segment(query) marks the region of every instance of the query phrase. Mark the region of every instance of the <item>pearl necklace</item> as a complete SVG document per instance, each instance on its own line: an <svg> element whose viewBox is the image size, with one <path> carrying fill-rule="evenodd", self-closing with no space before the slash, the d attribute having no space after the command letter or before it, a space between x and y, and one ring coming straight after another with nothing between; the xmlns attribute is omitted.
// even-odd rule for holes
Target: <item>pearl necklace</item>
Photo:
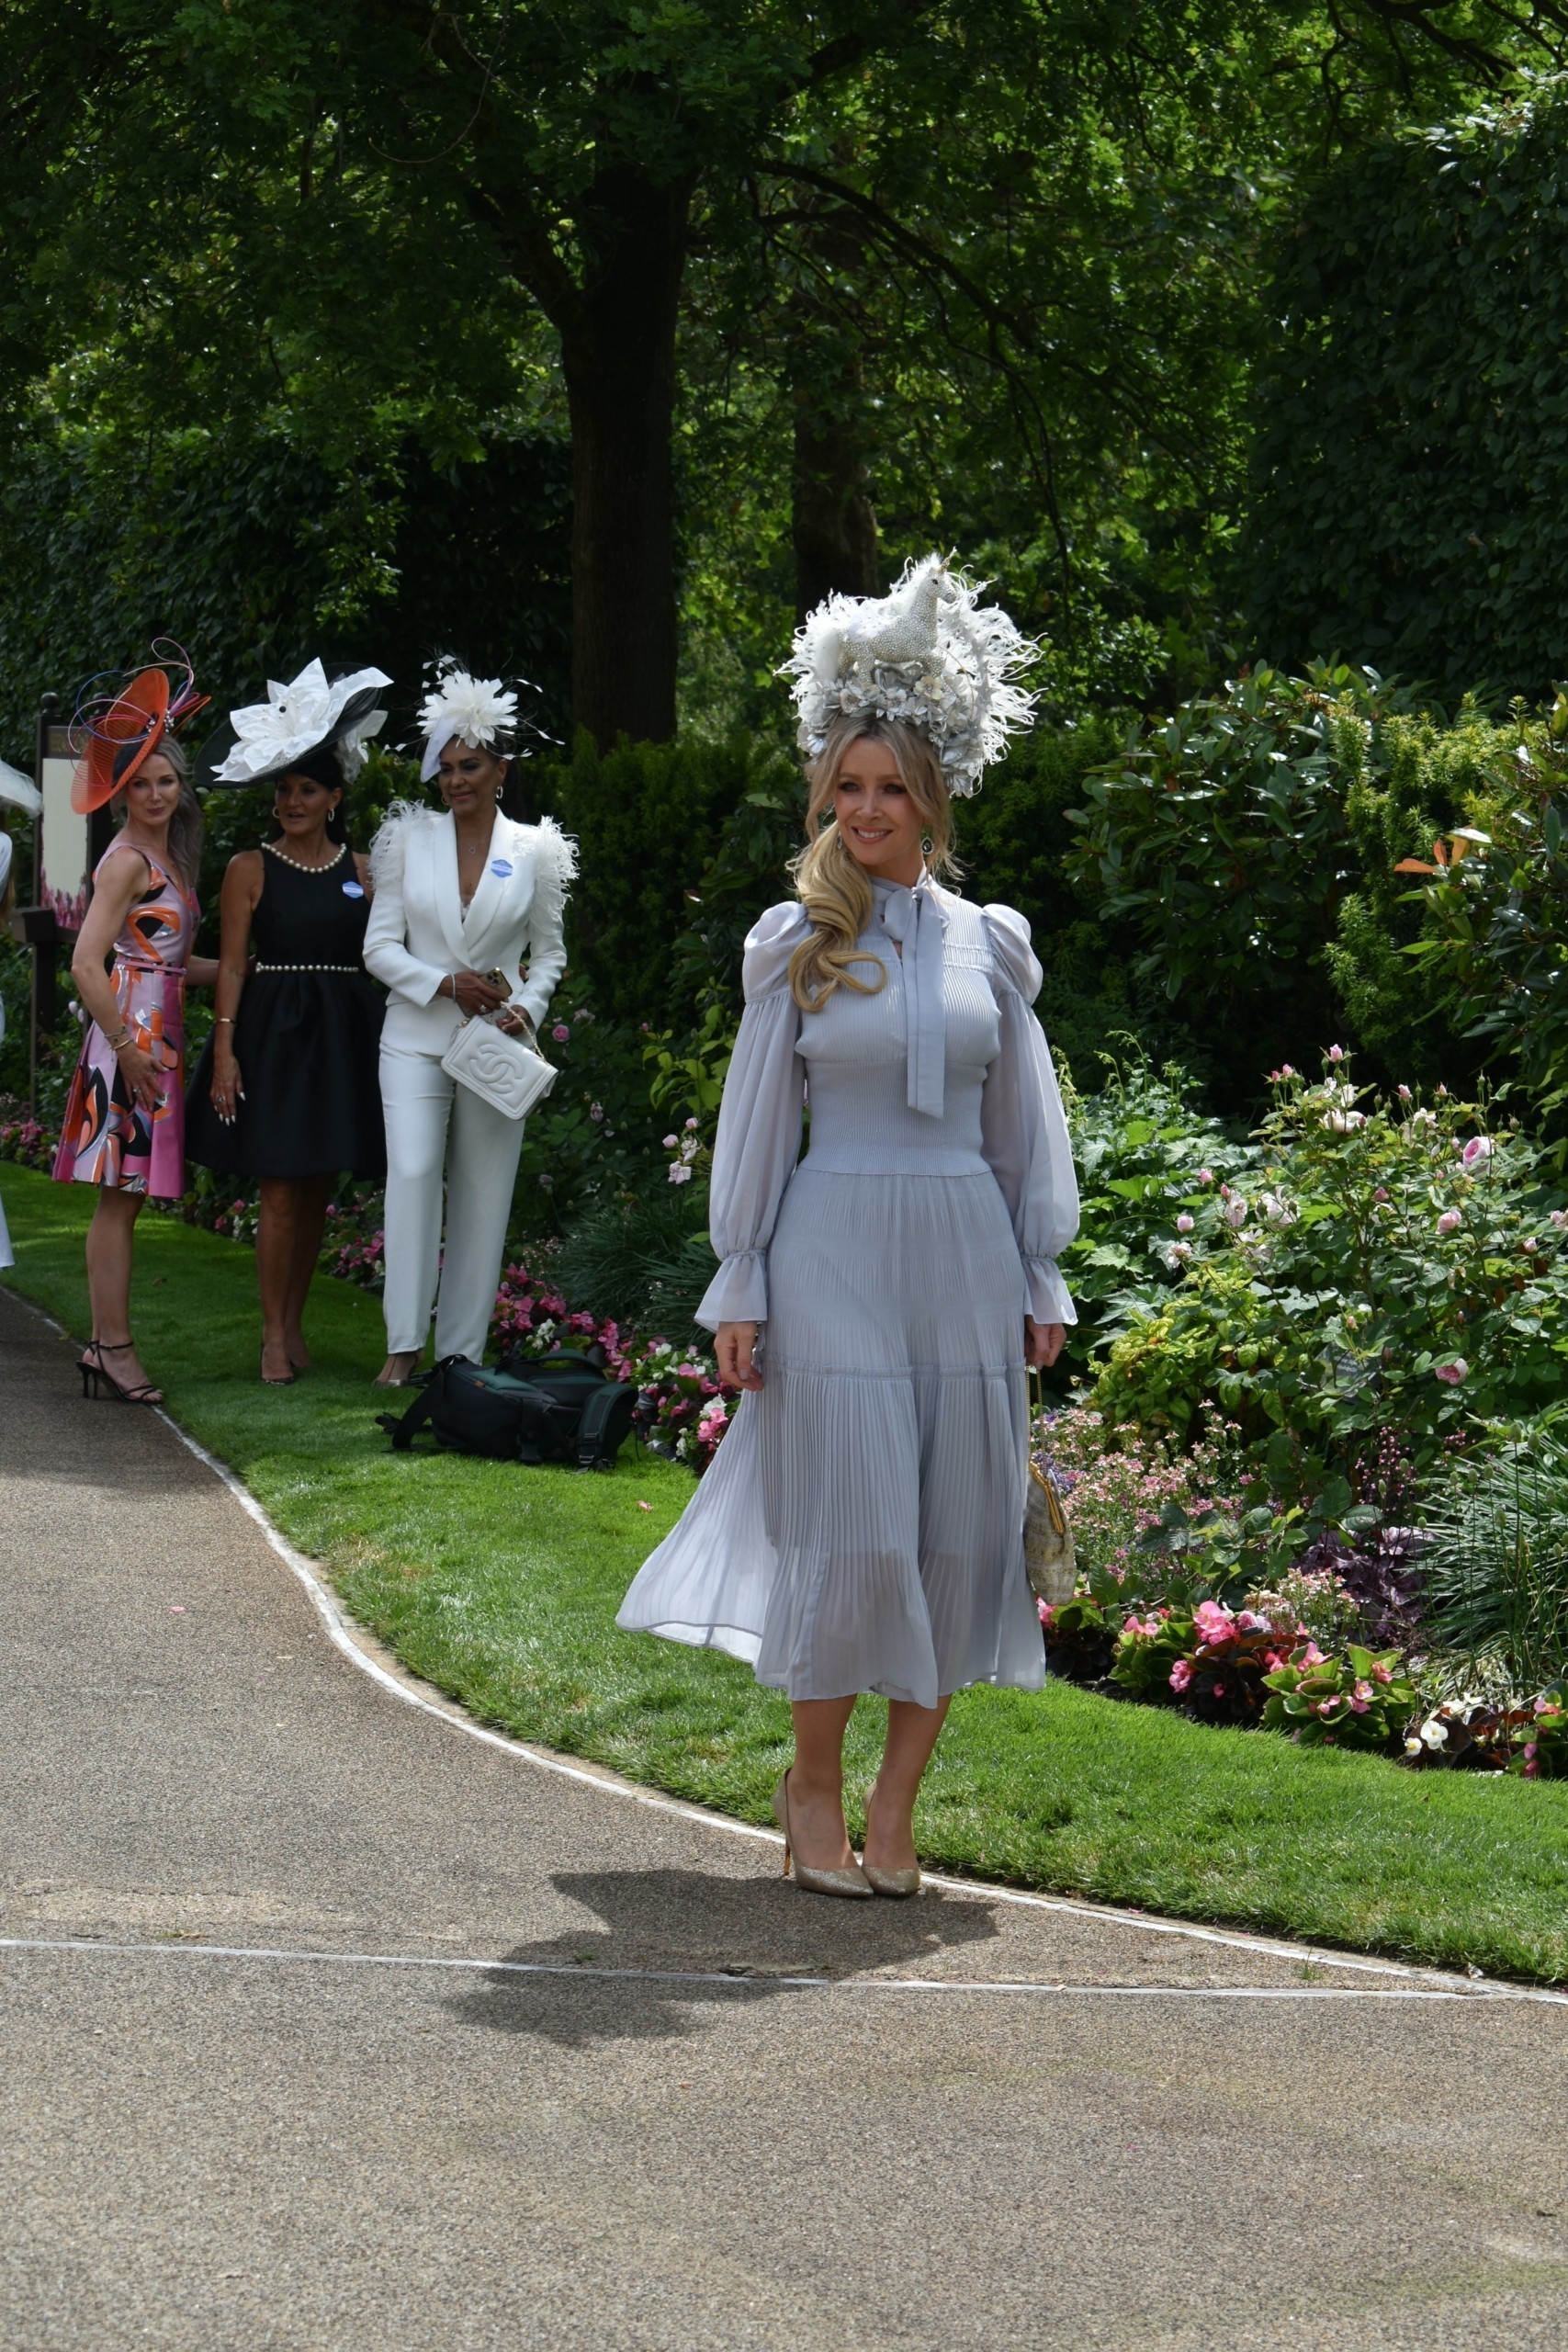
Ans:
<svg viewBox="0 0 1568 2352"><path fill-rule="evenodd" d="M301 872L315 874L330 873L340 864L344 856L348 854L346 843L341 844L333 857L324 865L310 865L290 856L269 842L264 847L281 863Z"/></svg>

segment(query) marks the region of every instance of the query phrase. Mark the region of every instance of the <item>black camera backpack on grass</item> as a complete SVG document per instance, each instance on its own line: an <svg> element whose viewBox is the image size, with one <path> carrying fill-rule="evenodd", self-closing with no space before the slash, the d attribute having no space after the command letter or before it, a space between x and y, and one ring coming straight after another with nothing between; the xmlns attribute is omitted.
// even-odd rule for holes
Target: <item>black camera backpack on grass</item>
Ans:
<svg viewBox="0 0 1568 2352"><path fill-rule="evenodd" d="M606 1374L596 1349L581 1354L561 1350L540 1361L513 1360L516 1370L486 1368L457 1356L437 1363L416 1398L401 1415L378 1415L396 1451L409 1452L417 1432L427 1425L440 1444L453 1451L533 1464L549 1462L609 1472L629 1430L635 1401L634 1389Z"/></svg>

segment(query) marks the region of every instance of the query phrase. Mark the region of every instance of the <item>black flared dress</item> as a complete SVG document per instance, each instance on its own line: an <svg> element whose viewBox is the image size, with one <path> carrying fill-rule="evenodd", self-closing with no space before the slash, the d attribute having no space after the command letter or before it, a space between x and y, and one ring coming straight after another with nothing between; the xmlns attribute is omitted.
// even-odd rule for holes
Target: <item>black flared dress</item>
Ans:
<svg viewBox="0 0 1568 2352"><path fill-rule="evenodd" d="M306 869L267 845L263 852L265 880L251 921L255 965L244 986L235 1024L234 1049L243 1091L233 1125L224 1125L211 1103L212 1042L200 1057L186 1096L186 1158L223 1173L289 1180L342 1170L375 1182L385 1175L385 1133L378 1072L382 998L361 965L369 905L346 844L330 866Z"/></svg>

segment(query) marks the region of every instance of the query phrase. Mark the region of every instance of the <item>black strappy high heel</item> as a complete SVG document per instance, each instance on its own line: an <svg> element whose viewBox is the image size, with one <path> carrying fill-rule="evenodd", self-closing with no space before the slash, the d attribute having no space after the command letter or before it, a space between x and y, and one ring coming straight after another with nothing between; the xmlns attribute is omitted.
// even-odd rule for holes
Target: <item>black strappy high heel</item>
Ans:
<svg viewBox="0 0 1568 2352"><path fill-rule="evenodd" d="M100 1383L104 1384L114 1399L130 1405L149 1405L162 1400L162 1393L153 1383L145 1382L136 1388L129 1388L120 1384L100 1361L104 1353L128 1351L133 1348L133 1342L107 1343L95 1340L90 1342L78 1364L83 1379L83 1396L96 1399L103 1394Z"/></svg>

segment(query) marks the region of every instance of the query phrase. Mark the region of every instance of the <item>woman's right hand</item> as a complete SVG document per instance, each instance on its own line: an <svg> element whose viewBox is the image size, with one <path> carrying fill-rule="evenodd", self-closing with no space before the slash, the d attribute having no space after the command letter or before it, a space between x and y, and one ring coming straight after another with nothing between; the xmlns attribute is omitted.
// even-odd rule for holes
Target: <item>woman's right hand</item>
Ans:
<svg viewBox="0 0 1568 2352"><path fill-rule="evenodd" d="M210 1097L215 1110L223 1123L231 1125L235 1118L238 1100L243 1098L243 1091L239 1067L231 1050L215 1051Z"/></svg>
<svg viewBox="0 0 1568 2352"><path fill-rule="evenodd" d="M152 1055L134 1044L129 1044L119 1049L117 1057L119 1069L134 1104L145 1113L150 1122L154 1117L163 1099L158 1069Z"/></svg>
<svg viewBox="0 0 1568 2352"><path fill-rule="evenodd" d="M485 975L471 969L464 969L450 976L449 993L460 1011L468 1017L491 1013L508 1001L507 993Z"/></svg>
<svg viewBox="0 0 1568 2352"><path fill-rule="evenodd" d="M753 1362L759 1327L755 1321L720 1322L716 1338L716 1352L719 1381L727 1387L747 1390L761 1391L764 1379Z"/></svg>

